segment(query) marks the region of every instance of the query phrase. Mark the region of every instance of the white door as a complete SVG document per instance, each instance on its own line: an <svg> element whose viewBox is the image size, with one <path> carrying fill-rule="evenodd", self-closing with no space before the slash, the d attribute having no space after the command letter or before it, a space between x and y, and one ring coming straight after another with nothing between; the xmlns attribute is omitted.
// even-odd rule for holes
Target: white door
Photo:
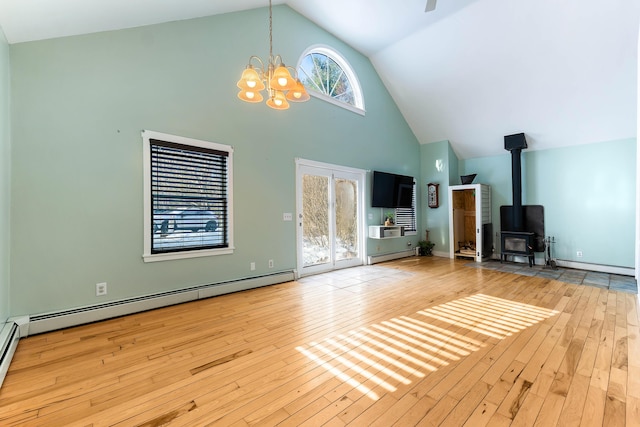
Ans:
<svg viewBox="0 0 640 427"><path fill-rule="evenodd" d="M302 276L342 268L364 264L363 206L364 196L364 171L299 159L296 163L297 174L296 178L297 198L297 230L298 274Z"/></svg>

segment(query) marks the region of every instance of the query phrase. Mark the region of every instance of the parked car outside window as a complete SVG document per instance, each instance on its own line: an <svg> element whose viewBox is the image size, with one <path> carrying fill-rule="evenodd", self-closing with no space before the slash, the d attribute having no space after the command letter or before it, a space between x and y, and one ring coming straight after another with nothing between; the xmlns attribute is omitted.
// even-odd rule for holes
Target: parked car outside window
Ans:
<svg viewBox="0 0 640 427"><path fill-rule="evenodd" d="M218 220L216 216L212 211L197 209L187 209L185 210L158 210L154 211L154 232L164 234L171 232L183 230L188 230L195 232L200 230L209 231L216 231L218 227Z"/></svg>

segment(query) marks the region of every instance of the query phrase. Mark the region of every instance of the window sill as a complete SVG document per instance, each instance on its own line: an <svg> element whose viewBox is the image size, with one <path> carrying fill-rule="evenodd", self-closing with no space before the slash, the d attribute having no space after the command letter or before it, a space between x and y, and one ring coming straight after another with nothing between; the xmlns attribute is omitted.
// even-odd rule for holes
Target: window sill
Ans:
<svg viewBox="0 0 640 427"><path fill-rule="evenodd" d="M232 254L234 250L233 248L226 248L222 249L217 249L203 250L179 252L170 253L154 254L143 254L143 258L144 262L153 262L183 259L202 257L211 256Z"/></svg>
<svg viewBox="0 0 640 427"><path fill-rule="evenodd" d="M316 91L310 89L308 92L310 95L329 103L342 108L358 114L362 116L366 116L366 111L362 108L337 100L331 97Z"/></svg>

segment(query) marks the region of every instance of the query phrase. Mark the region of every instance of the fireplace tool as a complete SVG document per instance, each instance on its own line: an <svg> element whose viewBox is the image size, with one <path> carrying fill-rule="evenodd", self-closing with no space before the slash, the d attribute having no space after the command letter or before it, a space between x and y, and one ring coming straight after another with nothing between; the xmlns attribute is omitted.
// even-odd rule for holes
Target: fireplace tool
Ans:
<svg viewBox="0 0 640 427"><path fill-rule="evenodd" d="M552 236L548 236L544 239L545 251L544 249L545 259L545 267L555 270L559 267L557 267L556 259L551 257L551 245L555 243L555 238Z"/></svg>

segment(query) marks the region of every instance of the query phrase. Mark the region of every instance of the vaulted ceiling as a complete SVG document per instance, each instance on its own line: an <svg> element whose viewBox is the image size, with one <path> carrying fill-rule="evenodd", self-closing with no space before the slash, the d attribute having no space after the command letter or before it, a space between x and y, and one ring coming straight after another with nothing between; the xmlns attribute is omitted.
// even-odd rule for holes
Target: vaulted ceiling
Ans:
<svg viewBox="0 0 640 427"><path fill-rule="evenodd" d="M369 57L420 142L425 143L449 140L460 159L503 154L503 135L525 131L532 150L636 137L637 115L638 44L640 11L640 0L438 0L435 12L424 13L426 0L274 0L273 4L286 4ZM262 7L269 3L265 0L1 0L0 5L0 24L10 44L28 41L132 27Z"/></svg>

